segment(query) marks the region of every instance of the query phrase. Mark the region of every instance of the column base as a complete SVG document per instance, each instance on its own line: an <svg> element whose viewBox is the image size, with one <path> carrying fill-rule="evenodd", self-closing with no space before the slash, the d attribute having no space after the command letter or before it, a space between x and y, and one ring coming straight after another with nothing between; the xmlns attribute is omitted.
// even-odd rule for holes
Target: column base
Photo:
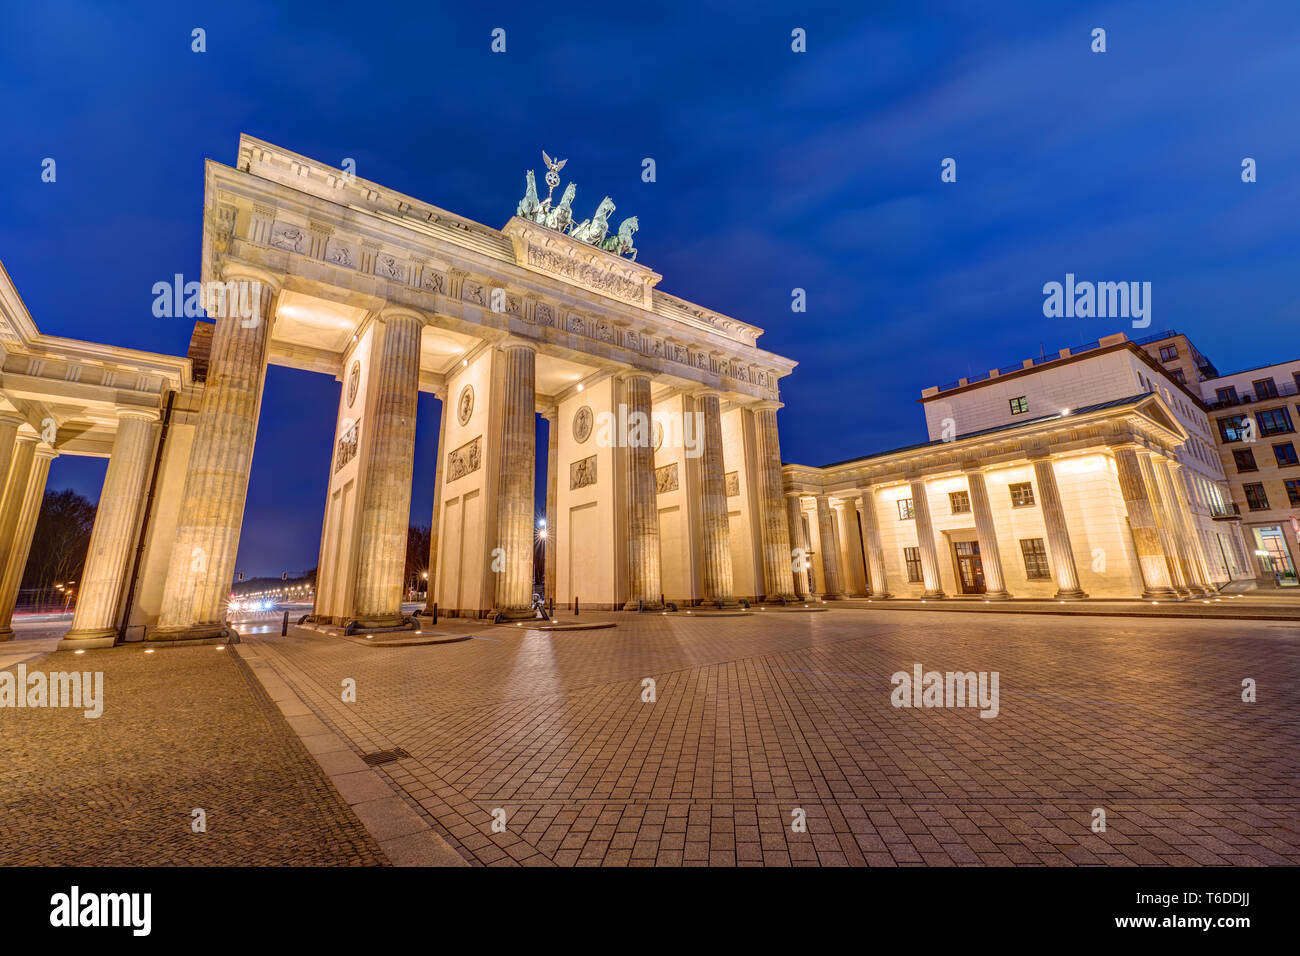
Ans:
<svg viewBox="0 0 1300 956"><path fill-rule="evenodd" d="M893 597L892 593L886 591L881 593L872 592L867 594L867 599L872 601L879 600L887 600Z"/></svg>
<svg viewBox="0 0 1300 956"><path fill-rule="evenodd" d="M811 596L799 597L793 593L787 593L774 596L765 596L763 600L757 603L781 604L783 605L805 603L817 599Z"/></svg>
<svg viewBox="0 0 1300 956"><path fill-rule="evenodd" d="M634 612L643 611L660 611L665 609L666 605L658 600L646 601L628 600L621 610Z"/></svg>
<svg viewBox="0 0 1300 956"><path fill-rule="evenodd" d="M15 638L15 632L10 628L5 628L0 631L0 643L11 641Z"/></svg>
<svg viewBox="0 0 1300 956"><path fill-rule="evenodd" d="M413 619L399 615L385 615L366 618L356 618L348 620L344 626L345 633L351 634L357 631L406 631L416 629L416 624Z"/></svg>
<svg viewBox="0 0 1300 956"><path fill-rule="evenodd" d="M1012 598L1012 594L1004 590L1000 591L992 592L986 592L983 596L985 600L992 601L998 601L1007 600Z"/></svg>
<svg viewBox="0 0 1300 956"><path fill-rule="evenodd" d="M1054 596L1054 599L1061 600L1078 600L1087 598L1089 596L1081 589L1073 589L1071 590L1058 590Z"/></svg>
<svg viewBox="0 0 1300 956"><path fill-rule="evenodd" d="M535 620L540 620L537 613L537 610L531 606L493 609L492 616L499 620L510 621Z"/></svg>
<svg viewBox="0 0 1300 956"><path fill-rule="evenodd" d="M67 632L57 646L58 650L111 647L116 643L117 633L114 628L90 628Z"/></svg>
<svg viewBox="0 0 1300 956"><path fill-rule="evenodd" d="M1180 596L1171 588L1161 588L1149 589L1144 590L1141 596L1144 599L1177 600L1181 600Z"/></svg>
<svg viewBox="0 0 1300 956"><path fill-rule="evenodd" d="M729 595L721 597L703 599L700 606L703 607L712 607L720 609L736 609L741 607L739 600L733 596Z"/></svg>
<svg viewBox="0 0 1300 956"><path fill-rule="evenodd" d="M78 638L72 639L66 636L56 645L56 650L78 650L110 648L116 646L116 635L104 637L94 638Z"/></svg>
<svg viewBox="0 0 1300 956"><path fill-rule="evenodd" d="M837 592L822 593L821 600L842 600L845 596L841 593Z"/></svg>
<svg viewBox="0 0 1300 956"><path fill-rule="evenodd" d="M144 643L194 644L239 643L239 637L237 632L224 623L194 624L186 627L157 628L145 632Z"/></svg>
<svg viewBox="0 0 1300 956"><path fill-rule="evenodd" d="M925 591L921 598L927 600L932 599L946 599L947 595L941 590Z"/></svg>

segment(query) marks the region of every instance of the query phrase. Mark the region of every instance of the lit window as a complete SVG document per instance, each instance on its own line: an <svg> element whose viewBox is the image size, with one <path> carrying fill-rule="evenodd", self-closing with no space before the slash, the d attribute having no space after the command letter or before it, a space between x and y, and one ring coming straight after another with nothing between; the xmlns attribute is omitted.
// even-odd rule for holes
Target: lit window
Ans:
<svg viewBox="0 0 1300 956"><path fill-rule="evenodd" d="M914 513L913 498L904 498L897 501L899 520L913 519L915 517Z"/></svg>
<svg viewBox="0 0 1300 956"><path fill-rule="evenodd" d="M1027 396L1022 396L1009 400L1010 410L1012 414L1020 414L1028 412Z"/></svg>
<svg viewBox="0 0 1300 956"><path fill-rule="evenodd" d="M1026 575L1028 579L1048 579L1050 575L1045 546L1043 539L1037 538L1033 539L1021 539L1020 544L1024 561Z"/></svg>
<svg viewBox="0 0 1300 956"><path fill-rule="evenodd" d="M919 547L904 547L904 555L908 582L914 583L918 583L923 581Z"/></svg>
<svg viewBox="0 0 1300 956"><path fill-rule="evenodd" d="M971 509L969 497L969 493L965 491L949 493L952 514L969 513Z"/></svg>
<svg viewBox="0 0 1300 956"><path fill-rule="evenodd" d="M1016 507L1020 507L1031 506L1035 504L1032 486L1030 482L1009 484L1008 488L1010 493L1012 505Z"/></svg>
<svg viewBox="0 0 1300 956"><path fill-rule="evenodd" d="M1249 509L1253 511L1262 510L1267 510L1269 505L1266 493L1262 483L1252 483L1243 485L1243 488Z"/></svg>
<svg viewBox="0 0 1300 956"><path fill-rule="evenodd" d="M1270 435L1290 432L1294 430L1291 423L1289 414L1285 406L1273 409L1263 410L1256 413L1256 420L1259 426L1260 434L1265 435Z"/></svg>

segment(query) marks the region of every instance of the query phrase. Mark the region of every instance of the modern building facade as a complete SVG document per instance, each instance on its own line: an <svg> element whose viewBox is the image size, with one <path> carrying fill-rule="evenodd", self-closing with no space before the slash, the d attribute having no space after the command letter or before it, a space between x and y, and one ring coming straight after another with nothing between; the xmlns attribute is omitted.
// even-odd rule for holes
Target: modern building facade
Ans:
<svg viewBox="0 0 1300 956"><path fill-rule="evenodd" d="M1220 458L1239 510L1246 542L1260 587L1296 587L1300 556L1300 462L1295 424L1300 420L1300 359L1205 379L1200 386L1211 420Z"/></svg>

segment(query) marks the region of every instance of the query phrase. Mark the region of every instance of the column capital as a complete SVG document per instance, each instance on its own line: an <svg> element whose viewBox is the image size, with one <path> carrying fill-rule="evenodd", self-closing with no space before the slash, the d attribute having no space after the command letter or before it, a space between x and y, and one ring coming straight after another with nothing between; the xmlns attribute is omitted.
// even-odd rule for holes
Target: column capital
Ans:
<svg viewBox="0 0 1300 956"><path fill-rule="evenodd" d="M160 410L156 409L136 407L123 407L119 406L116 410L116 414L119 421L126 419L138 419L150 422L156 422L160 420L161 416Z"/></svg>
<svg viewBox="0 0 1300 956"><path fill-rule="evenodd" d="M26 423L26 419L16 412L0 412L0 425L12 425L16 428Z"/></svg>
<svg viewBox="0 0 1300 956"><path fill-rule="evenodd" d="M422 325L427 324L427 316L419 310L403 305L383 305L376 314L377 318L383 323L393 319L405 317L414 319Z"/></svg>
<svg viewBox="0 0 1300 956"><path fill-rule="evenodd" d="M774 411L784 407L784 404L778 401L768 400L762 400L751 403L747 406L750 410L756 412L769 410Z"/></svg>
<svg viewBox="0 0 1300 956"><path fill-rule="evenodd" d="M273 294L278 293L283 285L280 276L259 266L237 260L227 259L220 264L220 273L223 281L236 281L240 279L246 279L258 282L270 289Z"/></svg>
<svg viewBox="0 0 1300 956"><path fill-rule="evenodd" d="M60 452L52 446L42 443L37 446L34 453L36 459L52 460L60 456Z"/></svg>
<svg viewBox="0 0 1300 956"><path fill-rule="evenodd" d="M639 379L644 379L653 384L654 378L654 374L648 371L636 368L630 368L614 372L613 376L616 381L622 382L626 382Z"/></svg>
<svg viewBox="0 0 1300 956"><path fill-rule="evenodd" d="M511 349L526 349L535 353L538 351L538 344L534 341L517 336L510 335L493 344L496 348L503 351Z"/></svg>

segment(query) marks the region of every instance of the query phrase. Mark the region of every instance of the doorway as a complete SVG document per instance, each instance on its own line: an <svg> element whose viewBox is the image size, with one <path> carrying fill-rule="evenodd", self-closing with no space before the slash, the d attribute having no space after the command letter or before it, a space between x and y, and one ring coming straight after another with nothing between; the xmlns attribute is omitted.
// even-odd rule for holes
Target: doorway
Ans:
<svg viewBox="0 0 1300 956"><path fill-rule="evenodd" d="M954 547L958 574L958 584L961 594L983 594L986 590L978 541L959 541L954 543Z"/></svg>

